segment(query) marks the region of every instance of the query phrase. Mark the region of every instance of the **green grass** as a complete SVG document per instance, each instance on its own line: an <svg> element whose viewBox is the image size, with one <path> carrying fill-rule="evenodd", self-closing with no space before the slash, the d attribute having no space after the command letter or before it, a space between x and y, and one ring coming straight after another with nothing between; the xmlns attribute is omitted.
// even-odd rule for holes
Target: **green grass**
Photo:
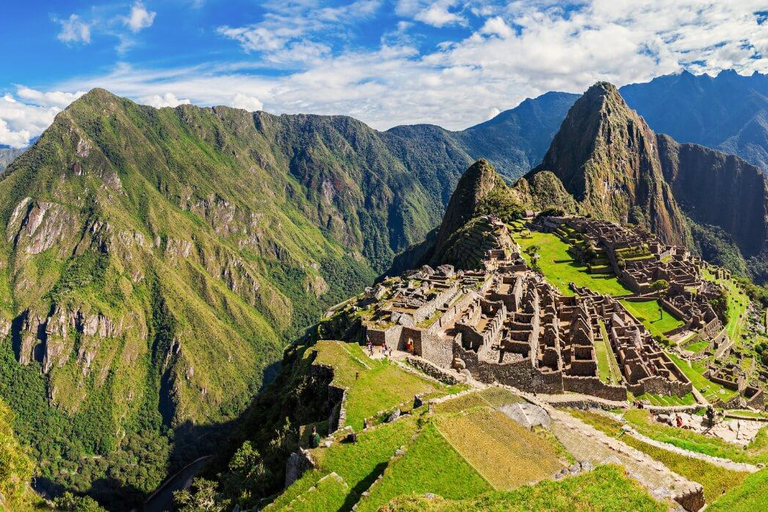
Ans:
<svg viewBox="0 0 768 512"><path fill-rule="evenodd" d="M285 506L295 498L305 492L323 477L331 473L335 473L342 477L349 487L349 499L345 508L349 509L383 471L386 464L397 449L409 443L417 428L417 418L406 418L393 423L382 425L359 434L357 444L335 442L330 448L319 448L312 451L318 465L315 469L307 472L293 484L270 505L269 510L278 510Z"/></svg>
<svg viewBox="0 0 768 512"><path fill-rule="evenodd" d="M764 510L768 501L768 470L762 470L747 477L741 486L731 490L706 509L715 512L752 512L760 510Z"/></svg>
<svg viewBox="0 0 768 512"><path fill-rule="evenodd" d="M689 345L685 347L685 350L698 354L710 346L710 342L705 340L700 340Z"/></svg>
<svg viewBox="0 0 768 512"><path fill-rule="evenodd" d="M596 292L614 296L628 295L632 293L619 282L615 276L608 276L588 274L585 266L578 266L568 252L569 246L555 235L550 233L532 232L530 238L517 237L516 241L520 244L526 259L530 265L530 257L523 251L533 245L539 246L539 253L540 257L538 262L542 272L550 282L555 286L565 295L575 295L569 288L569 283L573 282L579 286L585 286Z"/></svg>
<svg viewBox="0 0 768 512"><path fill-rule="evenodd" d="M742 316L746 317L746 313L749 303L749 298L740 286L732 280L728 279L715 279L713 275L705 269L702 272L702 276L706 279L713 281L725 287L728 293L727 309L728 321L725 326L728 337L733 341L738 342L742 333L744 325L744 319Z"/></svg>
<svg viewBox="0 0 768 512"><path fill-rule="evenodd" d="M622 300L622 305L646 327L652 335L665 337L664 333L682 326L683 322L679 320L669 313L661 308L660 303L656 300L637 302Z"/></svg>
<svg viewBox="0 0 768 512"><path fill-rule="evenodd" d="M478 394L492 406L497 408L506 405L510 405L516 403L526 403L526 400L515 394L509 390L504 388L493 386L495 387L489 387L480 391Z"/></svg>
<svg viewBox="0 0 768 512"><path fill-rule="evenodd" d="M347 344L335 341L319 341L315 347L318 352L316 362L331 365L334 369L334 383L348 388L346 407L347 423L357 431L362 430L363 419L373 417L377 412L390 409L402 403L412 402L414 395L422 393L447 393L454 389L417 376L402 369L387 359L372 360L365 354L360 346L355 344Z"/></svg>
<svg viewBox="0 0 768 512"><path fill-rule="evenodd" d="M695 388L701 392L708 401L713 402L720 400L727 401L734 397L737 393L709 380L705 378L703 374L706 370L700 363L691 364L673 353L667 353L671 359L690 380Z"/></svg>
<svg viewBox="0 0 768 512"><path fill-rule="evenodd" d="M422 497L405 497L394 500L385 510L403 512L421 511L434 512L465 512L481 510L493 512L512 511L569 511L622 512L630 510L640 512L662 512L667 510L667 506L653 499L640 484L624 475L623 469L613 465L600 466L588 473L558 481L545 481L533 486L524 486L509 492L494 492L463 501L453 501L441 499L429 499Z"/></svg>
<svg viewBox="0 0 768 512"><path fill-rule="evenodd" d="M688 405L692 405L696 403L696 399L691 392L682 397L659 395L648 393L640 395L636 396L635 399L643 401L646 400L652 405L657 406L669 406Z"/></svg>
<svg viewBox="0 0 768 512"><path fill-rule="evenodd" d="M638 440L630 435L624 435L622 428L622 423L606 416L590 412L573 410L571 414L600 430L614 437L620 437L622 442L648 455L661 463L674 472L688 479L699 483L703 486L706 502L713 502L725 493L741 484L749 473L728 470L701 460L674 453L648 444Z"/></svg>
<svg viewBox="0 0 768 512"><path fill-rule="evenodd" d="M403 457L395 461L385 470L383 478L371 489L371 494L360 501L357 508L358 512L375 511L395 497L405 495L421 495L425 493L434 493L450 499L463 499L473 497L493 489L490 485L447 441L432 423L425 426L418 438L408 449Z"/></svg>
<svg viewBox="0 0 768 512"><path fill-rule="evenodd" d="M557 452L548 439L526 429L499 411L487 407L473 409L464 413L440 416L436 421L437 426L442 434L465 459L498 490L509 490L523 484L537 481L551 477L564 466L559 461Z"/></svg>
<svg viewBox="0 0 768 512"><path fill-rule="evenodd" d="M298 512L302 511L311 512L322 510L339 510L343 508L349 492L349 487L339 475L330 474L318 481L314 486L310 488L290 502L287 508L293 511Z"/></svg>
<svg viewBox="0 0 768 512"><path fill-rule="evenodd" d="M745 448L732 444L713 436L709 436L684 429L680 429L662 424L655 421L647 410L629 410L624 413L624 419L640 433L655 440L673 445L683 449L716 457L729 459L738 462L756 463L768 463L768 431L764 428L752 442Z"/></svg>
<svg viewBox="0 0 768 512"><path fill-rule="evenodd" d="M598 366L599 377L601 381L610 384L619 384L622 379L619 367L609 343L609 337L604 323L601 319L599 322L602 339L595 338L594 343Z"/></svg>

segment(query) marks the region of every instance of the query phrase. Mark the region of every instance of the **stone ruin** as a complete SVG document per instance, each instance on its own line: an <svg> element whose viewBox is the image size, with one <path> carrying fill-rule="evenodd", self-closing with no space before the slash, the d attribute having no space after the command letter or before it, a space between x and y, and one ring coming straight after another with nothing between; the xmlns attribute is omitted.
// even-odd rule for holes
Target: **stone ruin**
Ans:
<svg viewBox="0 0 768 512"><path fill-rule="evenodd" d="M367 340L377 345L384 344L402 350L411 346L414 353L441 368L452 368L467 372L480 381L507 384L527 391L548 393L579 392L617 401L627 400L627 389L636 394L648 393L681 396L691 392L691 384L650 336L641 323L630 315L618 301L582 289L574 296L564 296L536 273L527 269L518 249L507 255L488 252L483 270L455 272L451 266L443 265L435 269L426 266L393 282L391 299L381 302L376 314L365 323ZM603 343L618 368L614 384L600 380L595 344Z"/></svg>

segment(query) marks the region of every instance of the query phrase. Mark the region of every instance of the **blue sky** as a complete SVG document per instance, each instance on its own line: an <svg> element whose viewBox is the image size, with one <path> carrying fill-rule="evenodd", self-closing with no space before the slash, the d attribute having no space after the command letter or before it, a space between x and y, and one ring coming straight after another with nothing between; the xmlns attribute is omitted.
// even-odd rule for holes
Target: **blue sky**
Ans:
<svg viewBox="0 0 768 512"><path fill-rule="evenodd" d="M21 146L48 126L57 112L86 91L97 86L159 108L187 102L202 105L224 104L252 110L353 115L381 130L402 123L432 122L454 130L468 126L548 90L580 92L598 79L621 85L687 69L695 73L713 73L732 68L741 73L768 72L768 27L765 0L676 0L573 0L565 2L534 0L499 2L492 0L287 0L277 1L169 0L117 1L31 0L4 2L0 22L0 144Z"/></svg>

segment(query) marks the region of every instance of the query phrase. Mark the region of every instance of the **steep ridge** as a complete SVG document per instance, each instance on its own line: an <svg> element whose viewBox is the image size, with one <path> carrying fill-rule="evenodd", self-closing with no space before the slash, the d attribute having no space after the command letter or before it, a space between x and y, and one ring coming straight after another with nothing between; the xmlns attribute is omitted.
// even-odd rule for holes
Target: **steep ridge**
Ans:
<svg viewBox="0 0 768 512"><path fill-rule="evenodd" d="M568 111L579 95L560 92L549 92L533 99L528 98L512 109L502 112L488 121L455 133L462 146L473 159L484 158L491 162L502 176L512 181L517 179L540 162L552 141Z"/></svg>
<svg viewBox="0 0 768 512"><path fill-rule="evenodd" d="M631 222L645 225L656 233L667 243L686 244L689 239L686 223L664 178L657 152L655 135L639 115L629 109L614 86L606 83L598 83L592 87L573 105L541 164L527 175L529 179L542 171L549 170L562 182L565 189L576 198L578 211L623 223Z"/></svg>
<svg viewBox="0 0 768 512"><path fill-rule="evenodd" d="M427 235L424 241L411 247L396 257L392 266L384 275L396 275L404 270L425 264L438 265L445 263L451 264L459 268L467 269L479 267L486 250L509 248L512 242L502 225L523 217L522 205L520 201L521 194L511 189L488 161L481 159L472 164L462 175L448 204L440 226Z"/></svg>

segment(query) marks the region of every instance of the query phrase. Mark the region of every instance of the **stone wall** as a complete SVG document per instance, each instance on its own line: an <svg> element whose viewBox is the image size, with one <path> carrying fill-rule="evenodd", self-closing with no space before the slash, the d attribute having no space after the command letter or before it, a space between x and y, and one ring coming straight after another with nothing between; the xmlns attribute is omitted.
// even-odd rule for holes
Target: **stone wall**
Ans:
<svg viewBox="0 0 768 512"><path fill-rule="evenodd" d="M689 382L671 381L663 377L657 376L651 376L639 380L635 385L628 384L628 388L633 394L638 395L645 393L682 397L691 392L693 388L692 384Z"/></svg>
<svg viewBox="0 0 768 512"><path fill-rule="evenodd" d="M366 326L366 341L370 341L373 345L380 346L386 342L387 346L393 348L402 348L400 344L402 337L403 326L399 325L394 325L382 330L374 327Z"/></svg>
<svg viewBox="0 0 768 512"><path fill-rule="evenodd" d="M488 362L483 356L485 351L475 352L471 350L464 350L457 336L458 343L454 343L454 355L460 358L474 378L482 382L490 384L495 382L533 392L555 394L564 393L562 372L543 372L533 367L532 359L528 358L509 363Z"/></svg>
<svg viewBox="0 0 768 512"><path fill-rule="evenodd" d="M627 400L627 388L624 386L619 386L609 385L603 382L597 377L563 376L563 386L564 390L578 393L596 396L608 400L621 402Z"/></svg>
<svg viewBox="0 0 768 512"><path fill-rule="evenodd" d="M431 362L419 357L407 356L406 358L406 362L422 371L429 376L440 381L450 385L457 384L459 381L454 375L431 363Z"/></svg>
<svg viewBox="0 0 768 512"><path fill-rule="evenodd" d="M457 292L458 286L455 284L438 293L436 297L417 309L412 314L413 318L416 325L429 318L437 311L438 307L442 306L452 298Z"/></svg>

